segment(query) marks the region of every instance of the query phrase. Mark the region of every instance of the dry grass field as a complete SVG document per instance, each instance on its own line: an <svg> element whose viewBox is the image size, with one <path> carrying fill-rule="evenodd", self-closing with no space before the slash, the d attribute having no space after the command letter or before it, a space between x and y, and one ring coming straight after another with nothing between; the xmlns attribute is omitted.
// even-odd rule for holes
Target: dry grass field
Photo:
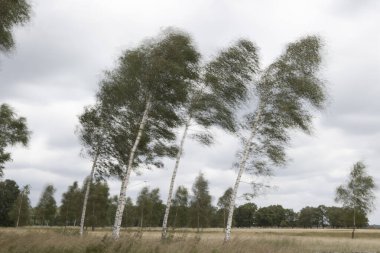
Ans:
<svg viewBox="0 0 380 253"><path fill-rule="evenodd" d="M120 240L116 242L112 240L110 228L87 233L83 238L79 238L77 229L47 228L34 228L6 228L0 229L0 252L8 252L53 253L57 252L68 253L79 253L122 252L143 253L147 252L156 253L167 253L182 252L197 253L210 252L214 253L223 252L286 253L344 253L353 252L380 253L380 230L357 230L357 236L355 240L350 239L351 230L341 229L337 230L333 229L234 229L232 239L228 244L223 244L223 232L219 229L207 229L198 234L193 230L176 231L167 242L160 242L160 233L158 229L145 230L141 233L136 229L123 230Z"/></svg>

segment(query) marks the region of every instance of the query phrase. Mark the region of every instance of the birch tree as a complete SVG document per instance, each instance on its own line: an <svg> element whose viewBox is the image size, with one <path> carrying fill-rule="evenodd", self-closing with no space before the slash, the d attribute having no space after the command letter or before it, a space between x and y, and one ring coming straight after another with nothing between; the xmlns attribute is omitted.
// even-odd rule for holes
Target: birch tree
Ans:
<svg viewBox="0 0 380 253"><path fill-rule="evenodd" d="M353 228L352 233L352 239L354 239L355 234L357 214L359 213L363 213L366 215L372 211L374 207L375 196L373 191L376 187L372 176L368 175L365 164L362 162L356 162L353 166L348 179L348 182L344 185L339 186L336 190L336 196L335 201L343 203L344 207L352 209Z"/></svg>
<svg viewBox="0 0 380 253"><path fill-rule="evenodd" d="M312 111L322 109L326 97L323 83L318 77L318 72L321 60L321 43L319 38L315 36L309 36L288 45L285 51L277 60L264 70L254 88L253 93L255 97L254 110L244 118L242 133L243 150L239 153L237 166L238 174L233 189L225 234L225 242L230 239L232 221L236 197L241 179L244 172L248 172L252 175L271 175L273 167L284 165L286 162L285 147L290 142L289 129L300 129L306 133L310 133L312 122ZM252 180L252 186L257 185Z"/></svg>
<svg viewBox="0 0 380 253"><path fill-rule="evenodd" d="M199 55L192 43L190 36L180 31L170 29L165 31L155 38L147 40L138 47L124 52L123 56L119 59L117 68L107 73L101 85L101 90L98 95L103 107L109 111L109 127L113 129L112 133L116 136L122 132L130 137L124 139L116 138L112 140L115 158L112 167L118 170L122 181L113 230L113 237L118 240L126 197L126 191L132 170L142 164L159 167L164 166L157 159L164 156L175 156L177 148L172 144L176 138L173 129L179 126L181 118L176 114L188 97L188 88L198 77L198 65Z"/></svg>
<svg viewBox="0 0 380 253"><path fill-rule="evenodd" d="M203 128L202 132L190 135L190 136L206 146L212 144L212 136L209 130L210 126L217 126L230 132L235 132L236 128L235 111L238 106L247 98L249 87L258 69L257 50L254 44L250 41L241 39L232 46L222 51L211 61L200 70L201 74L199 81L192 86L189 93L189 98L183 109L183 114L185 119L184 128L179 147L171 179L163 222L162 229L162 239L167 238L168 222L176 176L178 171L180 160L183 154L184 144L189 132L189 128L194 127Z"/></svg>
<svg viewBox="0 0 380 253"><path fill-rule="evenodd" d="M108 159L107 148L107 139L103 121L101 113L102 113L101 108L99 108L99 105L96 105L92 107L86 107L83 114L79 116L80 125L77 129L77 133L80 139L84 151L88 156L92 158L92 164L91 171L89 176L89 180L85 180L86 184L84 187L86 188L84 195L80 225L80 236L82 236L84 231L84 227L86 212L87 205L90 192L90 188L93 181L96 170L98 163L98 161L102 158Z"/></svg>

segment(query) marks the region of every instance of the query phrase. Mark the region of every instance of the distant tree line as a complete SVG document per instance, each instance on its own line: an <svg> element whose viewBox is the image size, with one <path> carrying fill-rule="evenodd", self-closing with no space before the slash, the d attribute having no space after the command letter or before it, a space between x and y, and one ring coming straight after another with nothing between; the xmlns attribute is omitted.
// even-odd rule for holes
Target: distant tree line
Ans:
<svg viewBox="0 0 380 253"><path fill-rule="evenodd" d="M84 183L81 189L76 181L62 194L61 205L57 205L54 195L56 188L52 185L46 185L36 206L32 208L30 203L28 186L20 189L15 181L8 179L0 183L0 226L22 226L29 225L52 226L79 226L87 179ZM315 207L306 206L296 213L293 209L287 209L280 205L273 205L258 208L255 203L246 203L236 207L232 224L236 227L284 227L323 228L327 227L338 228L353 227L352 209L348 207L329 207L322 205ZM190 192L185 186L179 186L175 192L172 207L168 222L169 229L181 228L185 227L196 228L200 231L204 228L215 227L225 227L229 201L232 191L231 187L217 200L217 206L212 205L212 197L209 192L209 183L201 173L196 179ZM126 197L126 204L123 218L122 227L161 227L166 206L161 199L159 188L150 189L149 187L143 187L139 193L134 203L130 197ZM95 180L91 186L86 212L85 228L93 230L97 227L109 227L113 225L118 200L117 196L110 196L107 181ZM368 227L368 219L365 213L359 210L356 214L356 227Z"/></svg>

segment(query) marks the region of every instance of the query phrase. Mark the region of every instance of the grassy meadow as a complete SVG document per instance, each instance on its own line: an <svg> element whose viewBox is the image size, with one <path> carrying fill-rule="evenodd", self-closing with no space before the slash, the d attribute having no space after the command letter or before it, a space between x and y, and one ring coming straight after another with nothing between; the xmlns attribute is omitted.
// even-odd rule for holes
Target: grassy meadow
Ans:
<svg viewBox="0 0 380 253"><path fill-rule="evenodd" d="M232 239L228 244L223 244L223 231L219 229L207 229L199 233L193 230L179 230L171 234L169 241L161 242L159 229L148 229L141 232L137 229L122 230L120 241L112 241L110 229L105 229L87 232L83 238L79 238L78 229L46 228L29 227L31 228L0 228L0 252L8 252L53 253L57 252L68 253L112 252L157 253L187 252L192 253L215 252L244 252L267 253L275 252L284 253L334 253L353 252L380 253L380 230L358 229L354 240L350 239L351 230L347 229L239 229L234 229Z"/></svg>

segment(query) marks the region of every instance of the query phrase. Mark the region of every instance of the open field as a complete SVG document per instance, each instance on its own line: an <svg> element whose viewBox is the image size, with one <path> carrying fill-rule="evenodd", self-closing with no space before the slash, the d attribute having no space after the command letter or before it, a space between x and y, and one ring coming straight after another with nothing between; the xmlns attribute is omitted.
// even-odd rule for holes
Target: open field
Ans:
<svg viewBox="0 0 380 253"><path fill-rule="evenodd" d="M373 252L380 253L380 230L357 230L357 239L350 239L351 230L347 229L246 229L234 229L231 243L223 244L223 233L221 229L208 229L199 234L193 230L177 231L167 243L160 242L160 233L158 229L151 229L139 233L137 229L123 230L120 241L114 242L111 238L110 229L103 229L92 232L88 232L84 238L79 238L77 229L48 228L7 228L0 229L0 252L47 252L77 253L104 252L129 252L138 253L152 252L156 253L187 252L191 253L212 252L244 252L267 253L275 252L286 253L306 253L311 252L315 253L330 252Z"/></svg>

